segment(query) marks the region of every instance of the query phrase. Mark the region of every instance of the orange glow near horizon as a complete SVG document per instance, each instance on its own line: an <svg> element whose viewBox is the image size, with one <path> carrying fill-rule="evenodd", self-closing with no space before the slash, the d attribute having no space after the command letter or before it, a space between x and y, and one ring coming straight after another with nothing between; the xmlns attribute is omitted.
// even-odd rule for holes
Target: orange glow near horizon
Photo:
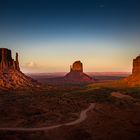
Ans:
<svg viewBox="0 0 140 140"><path fill-rule="evenodd" d="M19 52L19 59L21 68L23 72L30 73L34 73L55 72L68 72L70 66L74 61L79 60L83 63L85 73L86 72L131 72L132 66L132 61L137 55L138 49L133 49L132 45L134 45L135 44L128 45L128 44L112 42L108 43L109 42L91 43L93 42L87 43L88 42L80 43L58 43L54 42L56 43L33 44L27 43L28 44L18 44L14 45L14 48L10 48L15 52ZM17 47L20 45L21 47L22 48ZM125 50L127 49L128 51Z"/></svg>

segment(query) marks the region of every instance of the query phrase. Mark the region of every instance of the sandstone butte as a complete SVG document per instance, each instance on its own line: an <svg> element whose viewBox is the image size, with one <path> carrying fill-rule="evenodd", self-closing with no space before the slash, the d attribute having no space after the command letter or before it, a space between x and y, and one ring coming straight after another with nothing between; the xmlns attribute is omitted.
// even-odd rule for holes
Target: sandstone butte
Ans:
<svg viewBox="0 0 140 140"><path fill-rule="evenodd" d="M89 76L83 72L83 64L79 61L75 61L70 67L70 72L64 76L64 80L67 82L74 83L90 83L94 82L93 78Z"/></svg>
<svg viewBox="0 0 140 140"><path fill-rule="evenodd" d="M123 80L126 84L127 83L128 86L140 86L140 55L138 56L134 59L133 60L133 65L132 74Z"/></svg>
<svg viewBox="0 0 140 140"><path fill-rule="evenodd" d="M39 86L38 82L27 76L23 73L21 71L19 66L18 53L16 53L16 56L15 61L12 57L12 55L11 50L10 50L6 48L0 48L0 89L22 89L34 87L39 87Z"/></svg>

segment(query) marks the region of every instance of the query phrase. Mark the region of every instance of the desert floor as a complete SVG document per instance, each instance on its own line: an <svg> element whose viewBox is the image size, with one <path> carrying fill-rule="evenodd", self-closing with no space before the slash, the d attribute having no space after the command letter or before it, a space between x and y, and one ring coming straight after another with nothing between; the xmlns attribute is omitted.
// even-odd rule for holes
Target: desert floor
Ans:
<svg viewBox="0 0 140 140"><path fill-rule="evenodd" d="M131 88L125 87L123 88L113 87L108 84L102 84L98 84L84 85L46 85L44 89L40 90L20 91L0 91L0 140L41 140L94 140L135 140L140 139L140 88L136 87ZM95 106L91 108L85 112L86 116L81 122L75 123L80 118L81 112L85 110L89 107L92 102ZM59 125L59 127L55 127L52 129L43 129L39 131L24 131L27 129L44 128L54 126L56 126ZM22 130L18 132L18 128L25 128ZM14 129L12 132L12 127ZM68 124L70 125L63 125Z"/></svg>

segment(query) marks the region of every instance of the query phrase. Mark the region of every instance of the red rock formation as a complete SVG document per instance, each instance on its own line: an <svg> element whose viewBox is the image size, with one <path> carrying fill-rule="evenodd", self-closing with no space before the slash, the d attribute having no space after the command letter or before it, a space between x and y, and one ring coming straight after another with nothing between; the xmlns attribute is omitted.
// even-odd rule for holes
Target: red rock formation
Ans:
<svg viewBox="0 0 140 140"><path fill-rule="evenodd" d="M133 67L132 74L140 74L140 55L136 57L133 61Z"/></svg>
<svg viewBox="0 0 140 140"><path fill-rule="evenodd" d="M10 69L12 69L20 71L18 57L18 53L16 53L16 61L13 59L12 58L11 50L4 48L0 48L0 70L5 72Z"/></svg>
<svg viewBox="0 0 140 140"><path fill-rule="evenodd" d="M13 61L11 55L11 51L7 49L3 48L0 48L0 70L5 70L11 68L13 65Z"/></svg>
<svg viewBox="0 0 140 140"><path fill-rule="evenodd" d="M137 56L133 61L133 65L132 74L128 77L123 80L128 86L140 86L140 56Z"/></svg>
<svg viewBox="0 0 140 140"><path fill-rule="evenodd" d="M89 83L94 82L93 78L89 76L83 72L83 64L79 61L75 61L71 67L70 65L70 72L64 76L64 81L68 83Z"/></svg>
<svg viewBox="0 0 140 140"><path fill-rule="evenodd" d="M0 48L0 88L3 89L15 89L19 88L17 89L25 88L23 89L27 88L39 86L38 82L34 80L29 77L28 77L20 71L19 63L18 58L18 53L16 53L16 60L12 59L12 57L11 50L4 48Z"/></svg>
<svg viewBox="0 0 140 140"><path fill-rule="evenodd" d="M79 61L75 61L71 67L70 65L70 71L73 72L71 71L83 72L83 64Z"/></svg>

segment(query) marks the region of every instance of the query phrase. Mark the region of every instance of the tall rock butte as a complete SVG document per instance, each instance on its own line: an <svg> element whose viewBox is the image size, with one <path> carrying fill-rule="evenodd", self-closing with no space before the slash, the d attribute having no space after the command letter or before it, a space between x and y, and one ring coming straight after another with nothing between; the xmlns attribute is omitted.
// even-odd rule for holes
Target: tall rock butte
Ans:
<svg viewBox="0 0 140 140"><path fill-rule="evenodd" d="M133 75L137 75L140 74L140 55L138 56L134 59L133 60L133 68L132 73Z"/></svg>
<svg viewBox="0 0 140 140"><path fill-rule="evenodd" d="M127 83L128 86L140 86L140 55L138 56L134 59L133 58L133 63L132 74L128 77L123 80Z"/></svg>
<svg viewBox="0 0 140 140"><path fill-rule="evenodd" d="M81 61L75 61L70 67L70 72L64 76L65 81L71 83L90 83L94 82L93 78L89 76L83 72L83 63L82 65Z"/></svg>
<svg viewBox="0 0 140 140"><path fill-rule="evenodd" d="M16 60L12 59L12 57L11 50L4 48L0 48L0 69L1 71L5 72L10 69L11 69L15 70L20 71L18 57L18 53L16 53Z"/></svg>
<svg viewBox="0 0 140 140"><path fill-rule="evenodd" d="M83 72L83 65L80 61L76 61L72 64L74 65L70 65L70 72Z"/></svg>
<svg viewBox="0 0 140 140"><path fill-rule="evenodd" d="M0 48L0 89L20 89L25 88L23 89L27 88L39 86L38 82L29 77L28 77L20 71L18 56L18 53L16 53L15 61L12 57L12 54L11 50L10 50L6 48Z"/></svg>

